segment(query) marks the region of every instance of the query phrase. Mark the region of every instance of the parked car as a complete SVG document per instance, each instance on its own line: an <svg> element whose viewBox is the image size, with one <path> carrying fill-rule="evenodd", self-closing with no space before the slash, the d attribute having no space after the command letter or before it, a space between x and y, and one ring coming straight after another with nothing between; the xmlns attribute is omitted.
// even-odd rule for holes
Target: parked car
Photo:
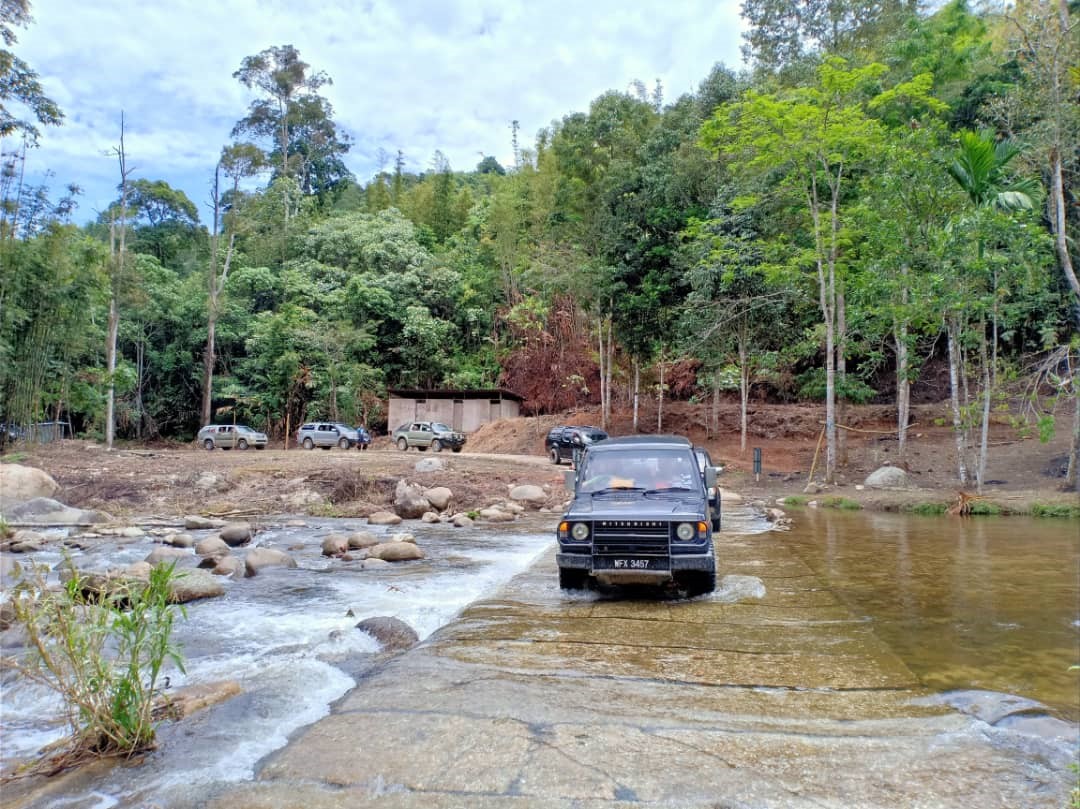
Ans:
<svg viewBox="0 0 1080 809"><path fill-rule="evenodd" d="M690 596L714 591L716 584L716 563L707 491L716 485L716 468L706 467L703 474L691 443L681 436L634 436L609 439L589 447L578 470L565 472L566 485L574 495L557 528L559 583L562 589L584 589L594 580L607 585L652 585L671 588Z"/></svg>
<svg viewBox="0 0 1080 809"><path fill-rule="evenodd" d="M311 422L303 424L298 430L296 436L296 443L308 450L318 447L329 449L335 446L344 449L348 449L356 445L358 440L357 430L343 423L329 422Z"/></svg>
<svg viewBox="0 0 1080 809"><path fill-rule="evenodd" d="M403 424L393 431L392 438L400 450L405 451L414 446L419 451L425 451L430 447L433 452L438 452L445 448L449 448L456 453L460 452L466 441L466 436L462 433L453 430L442 422L419 421Z"/></svg>
<svg viewBox="0 0 1080 809"><path fill-rule="evenodd" d="M565 460L577 463L579 454L589 445L609 438L608 434L600 428L589 426L558 426L551 429L545 439L545 449L552 463L558 465Z"/></svg>
<svg viewBox="0 0 1080 809"><path fill-rule="evenodd" d="M233 425L208 425L201 428L197 436L197 441L207 450L212 450L216 448L245 450L251 447L260 450L267 448L268 436L245 425Z"/></svg>
<svg viewBox="0 0 1080 809"><path fill-rule="evenodd" d="M363 426L361 425L356 427L357 437L356 447L360 450L367 450L371 443L372 437L369 431Z"/></svg>
<svg viewBox="0 0 1080 809"><path fill-rule="evenodd" d="M713 532L721 530L721 497L719 484L708 488L709 503ZM706 468L714 467L717 476L724 470L722 466L714 466L709 452L703 447L695 445L694 450L702 476L704 481L706 474Z"/></svg>

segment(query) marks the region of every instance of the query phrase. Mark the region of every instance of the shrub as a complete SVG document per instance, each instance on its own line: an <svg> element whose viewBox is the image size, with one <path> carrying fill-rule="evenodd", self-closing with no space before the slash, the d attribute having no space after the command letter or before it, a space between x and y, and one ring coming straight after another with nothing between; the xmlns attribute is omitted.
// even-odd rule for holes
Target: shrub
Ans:
<svg viewBox="0 0 1080 809"><path fill-rule="evenodd" d="M805 506L809 499L807 497L799 495L790 495L783 498L780 502L781 505L786 506Z"/></svg>
<svg viewBox="0 0 1080 809"><path fill-rule="evenodd" d="M71 733L70 746L61 756L68 764L88 755L130 754L153 746L155 736L154 695L163 665L170 660L183 672L183 660L170 638L176 614L186 616L183 607L169 603L170 582L176 577L172 565L155 565L147 581L113 580L104 588L92 584L86 576L76 571L67 560L71 576L61 589L48 587L46 567L32 568L15 586L12 599L16 620L27 630L27 651L20 657L2 659L3 665L56 692L63 700Z"/></svg>
<svg viewBox="0 0 1080 809"><path fill-rule="evenodd" d="M916 504L910 504L904 507L904 511L915 514L933 516L944 515L948 509L947 503L918 503Z"/></svg>
<svg viewBox="0 0 1080 809"><path fill-rule="evenodd" d="M1031 515L1035 517L1046 518L1059 518L1076 519L1080 518L1080 506L1065 504L1046 504L1034 503L1031 509Z"/></svg>
<svg viewBox="0 0 1080 809"><path fill-rule="evenodd" d="M1001 506L991 502L978 500L971 503L968 514L978 516L998 516L1002 514L1003 510Z"/></svg>
<svg viewBox="0 0 1080 809"><path fill-rule="evenodd" d="M838 496L825 497L821 499L820 503L822 507L839 509L844 510L860 510L864 507L858 502L849 498Z"/></svg>

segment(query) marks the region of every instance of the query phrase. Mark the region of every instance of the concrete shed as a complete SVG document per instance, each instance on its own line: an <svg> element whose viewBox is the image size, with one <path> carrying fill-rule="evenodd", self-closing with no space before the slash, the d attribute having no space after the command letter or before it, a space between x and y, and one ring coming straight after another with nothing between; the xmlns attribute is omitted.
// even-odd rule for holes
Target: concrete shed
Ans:
<svg viewBox="0 0 1080 809"><path fill-rule="evenodd" d="M468 433L486 423L519 415L522 397L505 389L449 390L392 389L389 392L388 427L391 431L404 423L414 421L440 421L458 431Z"/></svg>

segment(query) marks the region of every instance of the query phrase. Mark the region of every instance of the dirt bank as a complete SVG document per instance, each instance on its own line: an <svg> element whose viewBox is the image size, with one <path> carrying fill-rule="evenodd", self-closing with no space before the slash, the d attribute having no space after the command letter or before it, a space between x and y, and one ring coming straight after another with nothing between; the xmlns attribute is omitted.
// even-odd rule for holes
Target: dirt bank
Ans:
<svg viewBox="0 0 1080 809"><path fill-rule="evenodd" d="M553 505L562 499L562 467L554 467L545 459L543 441L548 428L560 423L601 424L599 412L590 410L554 416L524 417L488 424L470 435L464 453L400 453L384 435L367 451L280 449L208 452L190 445L121 445L111 453L93 442L77 440L27 447L5 457L45 469L64 487L59 498L72 505L106 510L121 517L202 513L229 515L304 511L331 516L363 516L388 504L398 478L409 477L430 486L445 485L453 489L459 509L477 508L506 495L509 487L522 482L549 486ZM750 433L745 451L740 447L737 406L723 405L717 427L710 428L708 406L671 401L664 405L662 432L683 434L709 450L715 462L724 466L723 486L762 501L804 493L819 441L824 409L806 405L767 405L754 407L750 415ZM897 457L893 409L886 406L850 407L846 417L846 462L834 487L810 487L814 498L842 497L868 508L897 509L925 503L951 504L958 498L954 443L943 406L917 406L909 436L908 469L911 488L879 492L858 488L868 473ZM1068 449L1067 436L1060 434L1047 444L1022 436L1005 423L993 426L984 500L1005 511L1030 511L1033 504L1078 505L1077 494L1062 490L1061 461ZM612 435L633 433L633 414L629 409L616 411L608 430ZM658 424L655 405L650 402L639 413L639 432L656 432ZM437 457L446 462L445 470L417 474L414 467L418 460ZM762 474L753 475L753 448L762 449Z"/></svg>

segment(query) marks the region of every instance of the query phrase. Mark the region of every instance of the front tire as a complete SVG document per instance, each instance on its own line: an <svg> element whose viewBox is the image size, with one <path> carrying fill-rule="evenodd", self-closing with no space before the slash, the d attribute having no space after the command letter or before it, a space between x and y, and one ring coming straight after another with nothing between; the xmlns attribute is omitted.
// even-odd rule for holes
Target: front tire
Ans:
<svg viewBox="0 0 1080 809"><path fill-rule="evenodd" d="M557 448L551 448L549 452L549 457L552 464L557 465L561 465L561 458Z"/></svg>
<svg viewBox="0 0 1080 809"><path fill-rule="evenodd" d="M237 444L237 450L248 450L248 444L246 440L240 439Z"/></svg>
<svg viewBox="0 0 1080 809"><path fill-rule="evenodd" d="M342 449L349 449L349 440L344 437L338 440L337 446Z"/></svg>
<svg viewBox="0 0 1080 809"><path fill-rule="evenodd" d="M434 439L431 445L432 452L441 452L443 447L441 441L437 439Z"/></svg>
<svg viewBox="0 0 1080 809"><path fill-rule="evenodd" d="M402 451L408 451L408 442L406 438L403 437L398 439L397 444L398 449Z"/></svg>
<svg viewBox="0 0 1080 809"><path fill-rule="evenodd" d="M714 569L710 571L690 571L682 574L678 586L681 591L685 592L687 598L691 598L713 592L716 588L716 573Z"/></svg>
<svg viewBox="0 0 1080 809"><path fill-rule="evenodd" d="M303 440L303 447L308 450L312 450L314 447L314 441L309 437Z"/></svg>
<svg viewBox="0 0 1080 809"><path fill-rule="evenodd" d="M214 443L212 439L206 439L203 443L204 448L209 451L212 451L214 448Z"/></svg>
<svg viewBox="0 0 1080 809"><path fill-rule="evenodd" d="M559 585L562 590L582 590L587 589L588 583L588 572L580 569L559 568Z"/></svg>

